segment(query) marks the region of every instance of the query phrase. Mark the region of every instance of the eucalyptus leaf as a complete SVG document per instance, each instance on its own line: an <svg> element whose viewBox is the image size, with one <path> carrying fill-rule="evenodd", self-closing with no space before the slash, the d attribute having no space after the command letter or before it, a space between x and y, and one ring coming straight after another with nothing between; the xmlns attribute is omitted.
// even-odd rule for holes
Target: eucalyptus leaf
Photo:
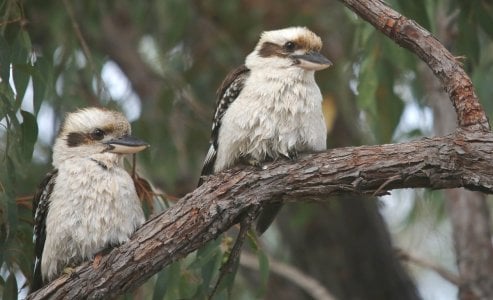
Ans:
<svg viewBox="0 0 493 300"><path fill-rule="evenodd" d="M376 110L375 95L378 85L378 75L376 71L376 57L379 49L373 48L368 55L364 57L361 63L361 67L358 80L358 93L357 100L359 108L369 111L371 115L376 115Z"/></svg>
<svg viewBox="0 0 493 300"><path fill-rule="evenodd" d="M25 35L21 32L24 32L20 30L12 45L11 46L11 57L10 55L11 64L24 64L28 63L29 59L29 53L31 49L26 47Z"/></svg>
<svg viewBox="0 0 493 300"><path fill-rule="evenodd" d="M50 62L43 58L38 58L34 66L34 70L32 74L33 88L33 101L34 113L37 115L48 89L51 83L53 74L53 68L50 64Z"/></svg>
<svg viewBox="0 0 493 300"><path fill-rule="evenodd" d="M25 93L28 86L29 80L31 76L32 67L27 64L13 64L12 69L13 79L17 95L16 98L16 104L15 109L17 110L20 106L24 98Z"/></svg>
<svg viewBox="0 0 493 300"><path fill-rule="evenodd" d="M194 297L195 298L200 298L205 297L209 294L213 279L216 278L219 272L219 268L221 259L221 251L219 247L220 243L220 239L208 242L205 246L197 251L196 261L189 267L199 268L202 281Z"/></svg>
<svg viewBox="0 0 493 300"><path fill-rule="evenodd" d="M407 0L397 0L398 4L402 9L402 13L406 15L407 17L415 20L422 26L428 30L431 30L431 27L428 15L426 9L426 0L415 0L411 1Z"/></svg>
<svg viewBox="0 0 493 300"><path fill-rule="evenodd" d="M482 29L488 34L491 39L493 39L493 2L489 1L478 1L478 5L476 6L476 10L478 18L479 23Z"/></svg>
<svg viewBox="0 0 493 300"><path fill-rule="evenodd" d="M260 279L260 287L258 291L257 290L257 295L258 297L262 297L265 292L267 288L269 276L269 260L266 254L263 250L259 248L257 252L257 256L259 265Z"/></svg>
<svg viewBox="0 0 493 300"><path fill-rule="evenodd" d="M4 188L4 192L6 203L7 210L4 212L6 213L8 222L7 223L6 238L7 242L12 240L16 237L14 235L17 230L18 218L17 207L15 197L15 192L14 188L16 183L16 177L15 164L13 160L10 156L6 156L6 181L2 183L5 187Z"/></svg>
<svg viewBox="0 0 493 300"><path fill-rule="evenodd" d="M169 300L180 299L181 297L180 292L181 270L181 262L178 261L173 263L167 267L167 276L165 280L166 284L165 293L165 299ZM159 283L164 284L164 280Z"/></svg>
<svg viewBox="0 0 493 300"><path fill-rule="evenodd" d="M22 155L25 162L30 162L32 157L38 133L38 129L37 122L35 116L30 113L26 111L21 110L21 114L23 118L23 121L21 125L22 142L21 143L22 151Z"/></svg>
<svg viewBox="0 0 493 300"><path fill-rule="evenodd" d="M469 68L465 71L471 71L472 65L477 65L479 61L480 53L480 43L477 28L478 23L474 11L470 10L470 14L468 14L461 12L459 16L459 27L462 28L458 33L457 48L458 46L459 55L466 55L465 66Z"/></svg>
<svg viewBox="0 0 493 300"><path fill-rule="evenodd" d="M154 287L153 295L152 299L155 300L160 300L164 299L165 296L168 289L168 284L170 276L171 276L169 268L167 268L158 273Z"/></svg>
<svg viewBox="0 0 493 300"><path fill-rule="evenodd" d="M3 292L3 299L17 299L18 297L18 292L17 281L14 273L10 271L10 273L5 284L5 286Z"/></svg>
<svg viewBox="0 0 493 300"><path fill-rule="evenodd" d="M376 95L377 112L378 118L372 120L375 134L379 143L388 143L392 141L392 137L396 128L399 123L404 107L403 101L395 94L394 89L396 82L393 74L396 74L395 66L390 62L379 64L377 68L376 68L379 80L379 83Z"/></svg>
<svg viewBox="0 0 493 300"><path fill-rule="evenodd" d="M10 55L11 55L10 50L10 46L3 36L0 35L0 77L2 80L2 84L5 84L9 82L10 74L10 68L11 64Z"/></svg>

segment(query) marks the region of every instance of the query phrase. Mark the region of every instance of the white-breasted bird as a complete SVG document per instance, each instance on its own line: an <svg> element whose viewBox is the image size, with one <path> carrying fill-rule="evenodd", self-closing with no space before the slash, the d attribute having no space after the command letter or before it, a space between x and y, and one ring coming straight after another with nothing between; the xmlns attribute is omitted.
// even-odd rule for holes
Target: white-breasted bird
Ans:
<svg viewBox="0 0 493 300"><path fill-rule="evenodd" d="M35 257L35 266L31 292L60 275L65 267L72 266L93 258L99 252L127 241L132 233L145 222L145 217L132 179L122 166L124 155L138 152L147 148L148 144L131 136L131 128L129 122L121 113L101 108L92 107L78 110L67 115L61 127L53 149L53 171L46 176L35 195L33 201Z"/></svg>
<svg viewBox="0 0 493 300"><path fill-rule="evenodd" d="M333 64L320 53L322 45L321 38L305 27L291 27L289 28L263 32L253 52L248 55L244 64L229 74L224 81L218 91L218 99L213 121L210 147L206 157L202 171L202 176L215 173L240 163L244 163L257 165L263 162L283 157L293 159L300 153L326 150L327 131L322 110L322 95L314 77L315 71L325 69ZM268 228L282 204L272 204L265 207L257 222L257 231L261 233ZM201 176L199 186L204 181Z"/></svg>

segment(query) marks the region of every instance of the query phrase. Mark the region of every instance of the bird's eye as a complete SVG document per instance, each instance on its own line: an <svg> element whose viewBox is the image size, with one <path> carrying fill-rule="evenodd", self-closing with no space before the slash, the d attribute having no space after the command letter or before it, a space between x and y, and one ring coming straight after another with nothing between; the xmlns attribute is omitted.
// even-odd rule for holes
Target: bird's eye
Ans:
<svg viewBox="0 0 493 300"><path fill-rule="evenodd" d="M91 134L91 138L94 140L102 140L104 138L105 134L106 133L102 130L98 128L96 128Z"/></svg>
<svg viewBox="0 0 493 300"><path fill-rule="evenodd" d="M286 50L291 52L295 50L296 46L297 45L293 42L291 41L289 41L285 43L284 46L284 47Z"/></svg>

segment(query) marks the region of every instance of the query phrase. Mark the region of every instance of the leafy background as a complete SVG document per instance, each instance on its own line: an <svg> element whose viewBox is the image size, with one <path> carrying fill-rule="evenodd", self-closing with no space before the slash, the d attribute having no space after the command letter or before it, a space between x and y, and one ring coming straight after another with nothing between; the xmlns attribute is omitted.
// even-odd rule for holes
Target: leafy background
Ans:
<svg viewBox="0 0 493 300"><path fill-rule="evenodd" d="M0 4L0 292L5 300L25 296L26 282L32 271L32 233L31 196L50 166L51 148L59 124L65 113L86 106L104 106L122 110L132 122L134 135L151 142L152 148L138 156L139 170L158 190L166 193L170 202L194 189L207 148L216 89L229 71L241 63L254 46L261 31L295 25L306 26L319 34L324 42L323 53L335 63L334 68L317 73L317 80L324 95L324 111L329 129L329 147L396 142L434 134L440 121L436 111L450 103L429 97L438 87L424 65L404 49L400 48L348 10L338 1L285 1L229 0L184 1L174 0L148 1L111 0L107 1L31 1L2 0ZM317 204L291 205L283 210L277 222L258 243L252 240L246 250L258 254L261 270L250 270L242 267L234 282L230 276L217 298L233 295L237 299L265 298L270 299L311 299L306 292L277 275L268 275L268 258L288 264L313 277L337 296L348 299L352 286L345 281L354 279L343 262L355 259L344 250L345 240L358 238L366 233L344 231L344 221L360 217L354 209L344 208L339 201L323 206ZM463 57L464 67L471 76L482 104L491 119L493 87L493 3L485 0L441 0L424 1L390 0L389 4L433 33L454 55ZM428 257L454 271L454 260L450 228L443 206L443 193L424 190L402 190L376 201L368 200L384 215L396 245L415 254ZM205 294L232 242L230 238L223 238L161 272L128 298L170 299L200 297ZM425 299L445 299L455 295L456 289L428 269L407 265ZM366 243L350 247L373 247L371 236ZM356 201L354 207L362 206Z"/></svg>

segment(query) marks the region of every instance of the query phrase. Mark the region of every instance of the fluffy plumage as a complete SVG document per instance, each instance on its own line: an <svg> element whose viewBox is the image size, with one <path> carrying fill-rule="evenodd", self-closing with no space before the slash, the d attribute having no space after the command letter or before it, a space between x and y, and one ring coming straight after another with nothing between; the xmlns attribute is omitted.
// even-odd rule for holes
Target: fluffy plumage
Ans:
<svg viewBox="0 0 493 300"><path fill-rule="evenodd" d="M118 112L97 108L87 108L68 114L61 128L53 149L53 161L54 171L50 172L40 186L34 198L33 212L34 216L34 238L36 259L33 284L31 290L35 290L59 275L64 267L78 264L89 259L102 250L126 242L134 231L145 221L143 212L132 179L122 167L123 154L134 153L147 148L147 144L130 136L130 125L124 116Z"/></svg>
<svg viewBox="0 0 493 300"><path fill-rule="evenodd" d="M218 99L212 127L211 144L203 166L202 175L209 175L230 167L241 162L256 164L281 157L294 158L299 153L325 150L327 131L321 107L322 97L320 90L315 81L314 72L329 67L332 63L319 53L322 46L321 39L307 28L301 27L293 27L284 29L264 32L252 53L247 56L245 64L228 75L218 91ZM202 177L198 184L202 184Z"/></svg>

